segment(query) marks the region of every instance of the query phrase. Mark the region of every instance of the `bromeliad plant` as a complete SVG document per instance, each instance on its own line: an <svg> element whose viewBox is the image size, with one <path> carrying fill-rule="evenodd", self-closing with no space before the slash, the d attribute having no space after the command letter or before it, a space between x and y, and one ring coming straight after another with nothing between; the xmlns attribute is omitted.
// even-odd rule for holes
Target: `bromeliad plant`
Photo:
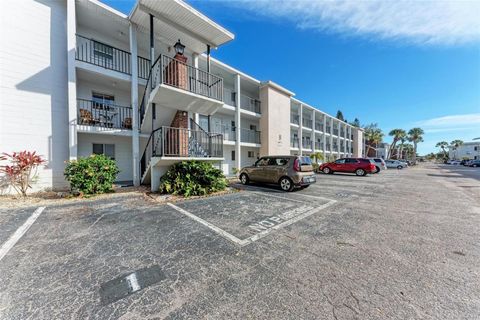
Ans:
<svg viewBox="0 0 480 320"><path fill-rule="evenodd" d="M176 195L181 195L187 197L199 195L204 195L223 190L227 187L228 182L221 170L214 167L211 163L199 161L183 161L173 165L161 179L160 182L159 192L164 193L168 193Z"/></svg>
<svg viewBox="0 0 480 320"><path fill-rule="evenodd" d="M32 184L37 180L37 171L39 166L45 163L45 160L34 151L33 152L27 151L22 151L20 152L13 152L12 154L4 153L0 157L0 161L9 161L10 164L0 166L0 172L5 174L8 185L12 187L16 192L26 198L28 189L32 188Z"/></svg>
<svg viewBox="0 0 480 320"><path fill-rule="evenodd" d="M67 163L64 173L65 178L70 184L72 192L89 195L109 192L113 191L113 185L119 172L118 168L115 161L104 155L92 155L86 158L81 158L77 160L72 160Z"/></svg>

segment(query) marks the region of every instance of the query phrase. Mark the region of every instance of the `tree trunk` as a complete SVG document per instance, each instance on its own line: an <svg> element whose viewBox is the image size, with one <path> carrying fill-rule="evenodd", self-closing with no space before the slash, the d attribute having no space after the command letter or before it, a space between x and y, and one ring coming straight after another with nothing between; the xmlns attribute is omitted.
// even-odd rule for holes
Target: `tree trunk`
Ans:
<svg viewBox="0 0 480 320"><path fill-rule="evenodd" d="M403 159L403 145L404 144L400 145L399 153L400 159Z"/></svg>
<svg viewBox="0 0 480 320"><path fill-rule="evenodd" d="M417 144L415 140L414 143L414 150L413 159L413 163L416 164L416 158L417 148Z"/></svg>

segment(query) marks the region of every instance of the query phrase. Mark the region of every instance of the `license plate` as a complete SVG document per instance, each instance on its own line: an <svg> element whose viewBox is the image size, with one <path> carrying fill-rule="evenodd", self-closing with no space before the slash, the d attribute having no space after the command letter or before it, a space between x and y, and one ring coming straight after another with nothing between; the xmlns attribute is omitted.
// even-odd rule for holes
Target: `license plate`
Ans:
<svg viewBox="0 0 480 320"><path fill-rule="evenodd" d="M316 181L316 178L313 176L309 177L305 177L303 180L305 181L303 182L311 183Z"/></svg>

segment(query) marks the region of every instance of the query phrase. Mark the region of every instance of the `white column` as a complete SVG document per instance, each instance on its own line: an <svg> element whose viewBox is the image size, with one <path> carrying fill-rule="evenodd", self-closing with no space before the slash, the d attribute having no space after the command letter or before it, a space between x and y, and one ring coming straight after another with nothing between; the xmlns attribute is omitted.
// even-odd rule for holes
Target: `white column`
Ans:
<svg viewBox="0 0 480 320"><path fill-rule="evenodd" d="M326 161L326 133L326 116L324 113L323 118L323 149L324 161Z"/></svg>
<svg viewBox="0 0 480 320"><path fill-rule="evenodd" d="M195 74L197 80L198 78L198 72L199 60L199 56L197 53L193 53L192 55L192 59L193 67L195 67ZM193 118L194 120L198 125L199 121L199 114L197 113L193 113Z"/></svg>
<svg viewBox="0 0 480 320"><path fill-rule="evenodd" d="M330 136L329 140L331 141L329 141L330 147L330 154L333 154L334 150L333 152L333 119L331 118L329 118L328 123L329 121L330 129Z"/></svg>
<svg viewBox="0 0 480 320"><path fill-rule="evenodd" d="M337 134L337 145L338 151L337 149L338 155L338 157L341 157L340 142L340 130L341 124L340 126L340 121L338 121L337 126L338 133Z"/></svg>
<svg viewBox="0 0 480 320"><path fill-rule="evenodd" d="M312 152L315 153L316 146L316 142L315 125L315 110L312 110L312 139L311 137L312 145Z"/></svg>
<svg viewBox="0 0 480 320"><path fill-rule="evenodd" d="M69 159L73 160L77 158L77 112L76 77L75 61L76 41L76 15L75 0L67 0L67 50L68 72L68 110L69 132Z"/></svg>
<svg viewBox="0 0 480 320"><path fill-rule="evenodd" d="M302 155L303 155L303 104L300 104L299 109L299 154Z"/></svg>
<svg viewBox="0 0 480 320"><path fill-rule="evenodd" d="M234 82L235 98L235 122L236 128L235 133L236 137L235 142L235 165L237 169L241 169L241 117L240 106L241 100L240 102L241 96L241 79L239 74L236 73Z"/></svg>
<svg viewBox="0 0 480 320"><path fill-rule="evenodd" d="M136 26L132 23L130 23L129 28L130 45L131 59L130 63L131 67L131 96L132 118L132 140L133 182L134 186L139 186L141 177L140 176L140 168L139 145L139 117L138 94L138 60L137 49Z"/></svg>

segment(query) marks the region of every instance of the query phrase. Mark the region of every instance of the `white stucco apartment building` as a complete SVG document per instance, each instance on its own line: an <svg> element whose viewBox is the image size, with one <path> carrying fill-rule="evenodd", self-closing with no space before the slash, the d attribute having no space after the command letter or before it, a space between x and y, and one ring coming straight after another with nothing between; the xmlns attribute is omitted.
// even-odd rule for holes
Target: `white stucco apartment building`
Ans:
<svg viewBox="0 0 480 320"><path fill-rule="evenodd" d="M296 99L294 93L271 81L260 81L209 56L212 49L221 50L222 45L234 39L234 35L181 0L139 0L128 16L94 0L8 0L3 2L0 14L0 35L2 42L0 53L0 152L34 150L46 158L48 165L40 170L36 189L45 188L61 189L66 187L63 172L66 160L89 156L93 153L104 153L115 159L121 171L117 180L135 184L150 183L155 190L160 177L172 163L183 160L196 159L211 161L221 166L226 175L233 175L237 168L252 164L259 156L281 154L308 154L319 152L335 157L362 156L362 131Z"/></svg>
<svg viewBox="0 0 480 320"><path fill-rule="evenodd" d="M477 141L464 142L462 145L455 149L456 148L450 148L449 151L449 159L460 159L458 160L467 159L480 159L480 140L475 140Z"/></svg>

